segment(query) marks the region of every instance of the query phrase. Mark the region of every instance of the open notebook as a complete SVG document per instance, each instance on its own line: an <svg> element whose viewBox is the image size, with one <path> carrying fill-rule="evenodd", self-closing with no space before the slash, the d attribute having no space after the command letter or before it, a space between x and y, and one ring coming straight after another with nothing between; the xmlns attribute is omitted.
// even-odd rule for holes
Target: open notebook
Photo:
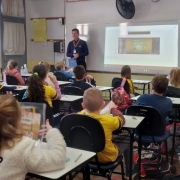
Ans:
<svg viewBox="0 0 180 180"><path fill-rule="evenodd" d="M42 138L43 137L39 136L39 130L41 129L41 125L44 124L45 124L45 115L46 105L44 104L39 103L21 102L21 122L23 127L24 133L24 135L29 137L35 140L36 141L36 145L38 145L42 142Z"/></svg>

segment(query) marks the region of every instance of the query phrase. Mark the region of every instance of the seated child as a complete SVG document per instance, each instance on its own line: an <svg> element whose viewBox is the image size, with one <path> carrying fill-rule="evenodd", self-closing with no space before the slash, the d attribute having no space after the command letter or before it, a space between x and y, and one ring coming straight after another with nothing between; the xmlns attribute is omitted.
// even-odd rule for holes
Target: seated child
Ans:
<svg viewBox="0 0 180 180"><path fill-rule="evenodd" d="M172 86L171 81L173 77L174 72L176 68L172 68L174 69L171 69L170 74L166 77L169 81L168 86Z"/></svg>
<svg viewBox="0 0 180 180"><path fill-rule="evenodd" d="M90 75L86 75L86 72L83 66L81 65L77 65L79 66L76 66L73 70L75 78L75 80L72 84L72 86L74 86L78 87L84 91L88 89L89 88L96 86L96 82L92 76ZM89 80L91 82L89 83L84 81Z"/></svg>
<svg viewBox="0 0 180 180"><path fill-rule="evenodd" d="M57 62L55 66L56 70L55 69L54 73L59 72L63 73L67 78L72 78L74 74L73 73L73 68L68 69L70 70L65 71L65 64L62 62L58 62L58 64Z"/></svg>
<svg viewBox="0 0 180 180"><path fill-rule="evenodd" d="M46 62L40 62L39 65L44 65L46 69L47 73L47 77L46 77L45 81L47 84L48 85L52 87L54 90L55 88L53 82L52 82L50 77L54 74L48 71L50 71L50 65Z"/></svg>
<svg viewBox="0 0 180 180"><path fill-rule="evenodd" d="M130 94L134 94L135 93L134 88L133 81L132 83L131 76L131 70L130 66L126 65L122 67L121 72L121 78L126 78L127 81L129 85Z"/></svg>
<svg viewBox="0 0 180 180"><path fill-rule="evenodd" d="M104 130L105 136L105 143L106 141L105 147L103 151L98 153L98 159L101 163L105 163L112 162L116 160L118 156L124 153L126 168L126 175L128 178L129 170L129 157L130 153L134 152L130 152L130 148L128 143L124 143L128 139L123 136L119 136L114 138L112 134L115 130L121 129L125 122L125 120L121 112L114 108L111 109L111 113L116 115L114 117L109 114L101 115L100 114L101 109L103 108L105 103L103 99L103 97L101 91L95 88L90 88L84 92L83 101L82 105L85 110L79 113L81 114L88 115L97 119L102 125ZM133 178L136 174L136 171L134 169L133 174ZM133 165L133 170L134 168L134 164L132 161Z"/></svg>
<svg viewBox="0 0 180 180"><path fill-rule="evenodd" d="M140 96L137 100L135 104L138 105L150 106L158 110L161 116L164 121L164 122L161 129L159 129L159 135L160 135L164 134L166 125L168 122L168 116L172 109L172 101L164 96L163 95L167 89L168 85L168 80L165 76L161 75L156 75L152 80L152 94L144 94Z"/></svg>
<svg viewBox="0 0 180 180"><path fill-rule="evenodd" d="M55 89L54 89L50 86L45 85L45 80L47 76L47 72L45 66L41 65L37 65L33 67L32 74L33 74L28 80L28 87L27 92L24 96L23 99L27 97L29 98L31 102L36 102L37 98L41 98L45 100L49 103L50 107L52 107L52 100L57 100L61 98L61 94L60 89L56 78L53 74L51 78L50 76L52 82L53 82Z"/></svg>
<svg viewBox="0 0 180 180"><path fill-rule="evenodd" d="M7 64L7 66L4 71L5 74L8 75L13 76L18 80L19 84L17 85L25 85L25 83L22 77L21 76L20 72L18 70L18 63L17 62L13 60L9 60Z"/></svg>
<svg viewBox="0 0 180 180"><path fill-rule="evenodd" d="M180 77L179 79L180 75L180 69L178 68L173 68L175 69L171 70L172 72L171 76L170 81L171 86L178 88L180 88Z"/></svg>
<svg viewBox="0 0 180 180"><path fill-rule="evenodd" d="M0 138L0 160L3 162L0 162L0 174L1 180L23 180L28 172L47 172L56 170L64 168L66 159L66 145L63 137L58 129L53 128L49 125L49 121L47 120L45 125L43 125L43 130L40 130L40 135L45 135L48 148L46 149L42 149L36 146L35 145L35 141L29 138L30 137L23 136L23 130L21 124L21 110L19 104L13 96L9 95L1 95L0 98L0 132L1 133ZM7 169L11 170L7 172Z"/></svg>

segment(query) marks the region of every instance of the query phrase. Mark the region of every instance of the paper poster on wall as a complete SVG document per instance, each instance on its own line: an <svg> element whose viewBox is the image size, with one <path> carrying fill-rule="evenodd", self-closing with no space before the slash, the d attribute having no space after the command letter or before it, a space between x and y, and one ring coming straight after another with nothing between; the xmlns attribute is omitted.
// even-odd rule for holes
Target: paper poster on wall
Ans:
<svg viewBox="0 0 180 180"><path fill-rule="evenodd" d="M33 19L33 29L34 37L34 41L39 42L46 42L47 40L47 24L46 19Z"/></svg>

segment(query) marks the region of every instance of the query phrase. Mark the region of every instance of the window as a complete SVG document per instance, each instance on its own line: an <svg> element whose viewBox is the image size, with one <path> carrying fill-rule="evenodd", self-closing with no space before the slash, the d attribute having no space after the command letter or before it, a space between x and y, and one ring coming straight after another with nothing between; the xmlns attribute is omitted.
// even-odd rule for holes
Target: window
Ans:
<svg viewBox="0 0 180 180"><path fill-rule="evenodd" d="M2 14L6 16L21 17L21 18L24 17L24 9L23 0L2 0L1 8Z"/></svg>
<svg viewBox="0 0 180 180"><path fill-rule="evenodd" d="M25 37L24 24L18 23L4 22L4 38L3 47L4 55L24 55L25 53Z"/></svg>

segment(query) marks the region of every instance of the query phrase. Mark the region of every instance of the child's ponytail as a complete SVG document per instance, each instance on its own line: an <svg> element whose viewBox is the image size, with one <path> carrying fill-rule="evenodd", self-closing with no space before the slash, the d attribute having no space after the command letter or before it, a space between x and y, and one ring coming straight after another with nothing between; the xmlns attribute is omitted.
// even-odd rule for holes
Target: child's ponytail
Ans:
<svg viewBox="0 0 180 180"><path fill-rule="evenodd" d="M33 70L33 74L28 80L28 86L27 97L28 97L30 101L35 102L36 102L37 98L40 98L45 99L45 94L44 83L43 81L46 77L46 70L44 66L42 65L36 65L38 66L34 66Z"/></svg>

